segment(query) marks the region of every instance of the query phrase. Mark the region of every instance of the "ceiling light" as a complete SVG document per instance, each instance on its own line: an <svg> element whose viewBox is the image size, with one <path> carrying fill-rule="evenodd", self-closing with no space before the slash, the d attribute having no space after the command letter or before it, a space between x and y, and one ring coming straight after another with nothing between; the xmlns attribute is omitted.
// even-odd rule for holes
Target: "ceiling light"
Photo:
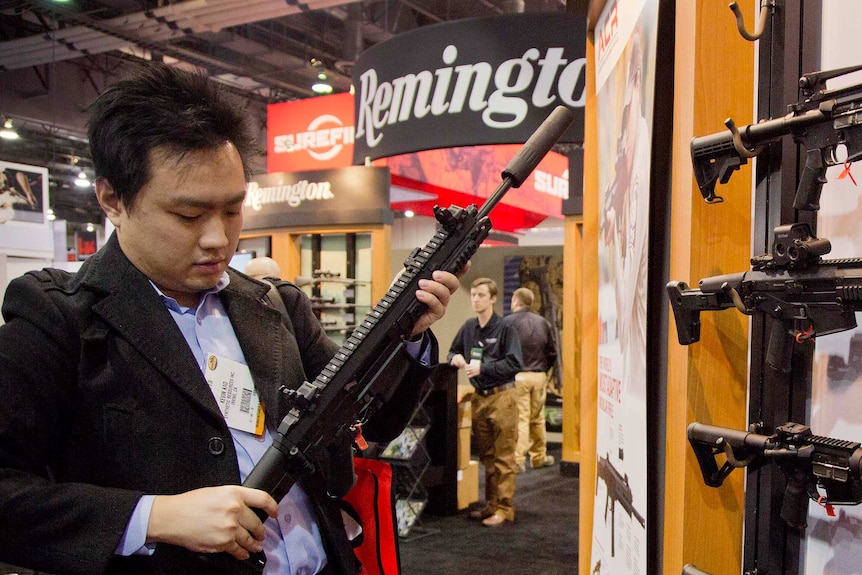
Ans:
<svg viewBox="0 0 862 575"><path fill-rule="evenodd" d="M411 218L415 216L415 212L412 210L405 210L404 213L404 217L407 218Z"/></svg>
<svg viewBox="0 0 862 575"><path fill-rule="evenodd" d="M319 94L329 94L333 92L333 88L327 79L327 75L325 71L323 62L315 58L313 58L310 63L311 67L317 71L317 82L314 83L311 88L314 93Z"/></svg>
<svg viewBox="0 0 862 575"><path fill-rule="evenodd" d="M93 224L92 223L88 223L86 227L86 231L89 232L93 232L95 229Z"/></svg>
<svg viewBox="0 0 862 575"><path fill-rule="evenodd" d="M11 119L6 119L3 123L3 127L0 131L0 138L10 140L14 140L19 139L19 135L13 127Z"/></svg>
<svg viewBox="0 0 862 575"><path fill-rule="evenodd" d="M47 218L49 221L53 221L57 218L53 210L49 208L47 211Z"/></svg>
<svg viewBox="0 0 862 575"><path fill-rule="evenodd" d="M333 92L333 87L327 82L327 78L325 73L319 73L318 76L319 81L312 85L312 91L317 94L329 94Z"/></svg>
<svg viewBox="0 0 862 575"><path fill-rule="evenodd" d="M74 182L77 187L84 188L90 186L90 181L88 180L87 175L82 171Z"/></svg>

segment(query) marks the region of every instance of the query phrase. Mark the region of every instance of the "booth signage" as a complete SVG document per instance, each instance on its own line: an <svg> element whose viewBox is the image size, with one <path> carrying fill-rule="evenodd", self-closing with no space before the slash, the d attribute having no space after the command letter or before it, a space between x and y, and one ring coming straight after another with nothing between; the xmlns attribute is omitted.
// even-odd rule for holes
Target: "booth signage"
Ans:
<svg viewBox="0 0 862 575"><path fill-rule="evenodd" d="M585 102L585 22L582 16L564 13L520 13L487 18L470 19L420 28L394 37L363 52L354 66L353 81L356 93L354 163L359 164L366 160L436 148L524 142L557 105L566 105L575 112L575 121L560 139L561 143L581 143L583 139L583 109Z"/></svg>
<svg viewBox="0 0 862 575"><path fill-rule="evenodd" d="M246 198L243 206L244 230L295 226L392 223L392 213L389 207L389 168L351 166L337 169L300 172L283 172L266 174L254 178L248 185Z"/></svg>
<svg viewBox="0 0 862 575"><path fill-rule="evenodd" d="M354 100L350 92L332 95L267 105L267 172L272 172L328 169L352 165L354 130Z"/></svg>

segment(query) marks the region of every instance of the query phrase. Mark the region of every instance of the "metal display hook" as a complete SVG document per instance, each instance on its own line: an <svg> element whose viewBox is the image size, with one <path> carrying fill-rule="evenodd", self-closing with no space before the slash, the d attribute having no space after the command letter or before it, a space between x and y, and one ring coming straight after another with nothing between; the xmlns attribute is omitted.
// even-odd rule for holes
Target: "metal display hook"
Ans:
<svg viewBox="0 0 862 575"><path fill-rule="evenodd" d="M729 7L733 12L736 18L737 27L739 32L744 39L751 41L758 40L764 32L767 14L768 10L774 11L775 7L775 0L762 0L757 28L753 34L748 32L745 26L743 15L741 10L736 2L729 3Z"/></svg>

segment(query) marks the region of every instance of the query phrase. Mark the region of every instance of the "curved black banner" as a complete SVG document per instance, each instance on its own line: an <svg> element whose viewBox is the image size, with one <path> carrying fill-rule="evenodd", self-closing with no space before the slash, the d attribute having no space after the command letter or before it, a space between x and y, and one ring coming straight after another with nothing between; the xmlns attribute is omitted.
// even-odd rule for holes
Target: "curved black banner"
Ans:
<svg viewBox="0 0 862 575"><path fill-rule="evenodd" d="M586 23L583 17L565 13L520 13L487 18L470 19L419 28L376 45L361 54L352 70L355 92L355 123L354 164L362 164L366 160L430 149L476 145L523 143L556 106L563 105L574 111L575 121L559 141L565 143L583 143L583 109L585 101L585 43Z"/></svg>

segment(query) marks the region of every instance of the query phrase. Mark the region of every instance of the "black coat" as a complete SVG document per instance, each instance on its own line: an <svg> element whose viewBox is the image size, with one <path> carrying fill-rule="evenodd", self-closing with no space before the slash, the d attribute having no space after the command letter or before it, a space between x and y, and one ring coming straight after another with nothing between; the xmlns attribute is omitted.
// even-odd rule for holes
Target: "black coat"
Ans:
<svg viewBox="0 0 862 575"><path fill-rule="evenodd" d="M45 271L28 274L10 283L2 308L6 324L0 328L0 561L57 574L152 574L213 573L193 554L181 548L160 544L152 557L115 557L114 551L139 498L145 494L174 494L201 487L239 483L239 469L230 433L202 373L174 320L145 276L128 261L114 237L75 274ZM266 410L267 424L275 427L287 412L280 386L295 388L321 371L338 346L326 337L304 294L293 285L279 288L292 318L293 333L285 327L281 314L264 302L268 286L229 270L230 283L220 294ZM316 507L331 566L339 573L354 573L356 569L335 501L326 495L325 480L318 473L302 481ZM387 373L404 381L378 420L387 425L378 430L378 439L392 438L405 426L429 371L405 357Z"/></svg>

